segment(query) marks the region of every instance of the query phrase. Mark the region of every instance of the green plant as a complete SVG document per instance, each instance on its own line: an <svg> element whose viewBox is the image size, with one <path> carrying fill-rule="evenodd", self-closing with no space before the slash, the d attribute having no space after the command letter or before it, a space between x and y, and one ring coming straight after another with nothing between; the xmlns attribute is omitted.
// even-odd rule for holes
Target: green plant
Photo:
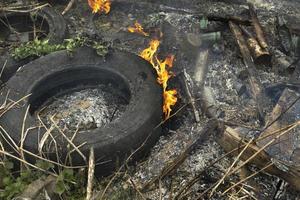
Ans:
<svg viewBox="0 0 300 200"><path fill-rule="evenodd" d="M37 56L37 57L61 50L66 50L70 52L74 51L74 49L85 45L91 47L95 49L98 55L103 56L107 54L108 52L108 45L104 45L104 44L100 42L96 42L92 41L86 37L76 36L77 37L67 39L66 38L62 44L51 44L50 45L49 40L40 40L36 39L32 41L22 44L18 47L14 48L11 53L12 56L16 59L24 59L28 57Z"/></svg>
<svg viewBox="0 0 300 200"><path fill-rule="evenodd" d="M71 169L63 169L59 174L58 179L57 177L55 192L59 195L64 197L64 199L71 199L69 200L75 199L73 200L83 199L85 195L85 187L81 187L86 184L85 183L86 180L85 180L84 176L80 175L79 173L75 173L75 171Z"/></svg>
<svg viewBox="0 0 300 200"><path fill-rule="evenodd" d="M22 44L20 46L13 49L11 55L16 59L22 59L33 56L40 56L48 54L55 51L64 50L71 52L76 48L84 45L86 41L85 37L76 36L78 37L67 39L66 38L62 44L50 44L48 39L44 40L40 40L36 39L32 41Z"/></svg>
<svg viewBox="0 0 300 200"><path fill-rule="evenodd" d="M17 195L21 193L27 186L29 184L33 181L40 177L43 174L32 171L32 170L27 169L23 171L22 171L18 177L14 177L11 172L14 166L13 163L7 160L4 160L4 164L0 166L0 178L2 181L0 185L1 185L0 199L8 199L6 200L12 199Z"/></svg>

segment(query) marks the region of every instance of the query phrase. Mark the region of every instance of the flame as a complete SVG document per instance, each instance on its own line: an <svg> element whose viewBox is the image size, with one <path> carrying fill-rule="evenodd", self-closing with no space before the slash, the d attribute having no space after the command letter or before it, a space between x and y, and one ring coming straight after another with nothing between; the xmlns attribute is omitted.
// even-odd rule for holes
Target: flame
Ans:
<svg viewBox="0 0 300 200"><path fill-rule="evenodd" d="M174 55L170 55L163 61L162 61L158 59L156 54L159 46L160 45L160 41L155 39L156 40L151 40L149 44L149 47L143 50L140 54L141 57L151 63L151 64L156 71L157 75L158 75L157 82L162 85L163 91L163 111L165 115L165 119L168 119L172 110L171 107L175 105L177 101L177 92L175 89L171 90L167 90L168 82L168 81L171 76L171 75L167 69L173 67Z"/></svg>
<svg viewBox="0 0 300 200"><path fill-rule="evenodd" d="M95 13L99 12L100 13L105 12L103 13L108 14L110 12L111 4L110 0L88 0L88 3L91 8L92 8L92 12Z"/></svg>
<svg viewBox="0 0 300 200"><path fill-rule="evenodd" d="M154 59L155 61L154 56L157 51L160 44L160 41L158 40L151 40L149 44L149 47L143 50L140 54L141 57L147 61L151 63L156 70L157 72L157 69L154 61Z"/></svg>
<svg viewBox="0 0 300 200"><path fill-rule="evenodd" d="M142 26L140 25L142 24L140 24L136 21L134 25L134 27L128 27L128 31L132 33L137 33L141 34L145 36L149 36L149 34L145 32Z"/></svg>
<svg viewBox="0 0 300 200"><path fill-rule="evenodd" d="M166 90L163 94L164 100L163 111L165 114L166 119L168 119L170 116L171 110L172 112L171 106L174 106L175 105L177 101L177 96L176 98L177 92L174 88L173 90Z"/></svg>

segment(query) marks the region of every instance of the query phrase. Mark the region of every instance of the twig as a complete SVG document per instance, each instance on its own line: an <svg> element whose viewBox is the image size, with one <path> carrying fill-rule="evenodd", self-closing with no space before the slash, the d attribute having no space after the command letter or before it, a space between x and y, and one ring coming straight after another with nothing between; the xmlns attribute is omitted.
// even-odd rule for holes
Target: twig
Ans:
<svg viewBox="0 0 300 200"><path fill-rule="evenodd" d="M159 182L159 200L162 200L163 196L162 195L162 183L160 178L158 182Z"/></svg>
<svg viewBox="0 0 300 200"><path fill-rule="evenodd" d="M174 198L174 200L181 199L181 195L187 191L197 182L198 182L201 177L201 176L203 173L204 172L226 157L238 150L240 148L236 148L226 153L222 156L218 158L214 161L210 163L202 170L192 179L184 186L181 189L176 195Z"/></svg>
<svg viewBox="0 0 300 200"><path fill-rule="evenodd" d="M87 160L86 157L84 155L72 141L68 138L58 126L54 120L52 116L50 119L53 124L55 127L68 142L78 153L83 159L86 163Z"/></svg>
<svg viewBox="0 0 300 200"><path fill-rule="evenodd" d="M58 175L50 172L41 168L38 167L30 163L25 160L20 159L20 158L13 155L5 151L0 150L0 154L3 154L10 157L15 159L33 168L43 172L47 173L56 177L58 177Z"/></svg>
<svg viewBox="0 0 300 200"><path fill-rule="evenodd" d="M1 113L0 112L0 117L1 117L8 111L19 103L24 100L30 96L32 95L30 94L27 95L23 97L17 101L12 103L11 102L6 106L7 105L3 105L5 106Z"/></svg>
<svg viewBox="0 0 300 200"><path fill-rule="evenodd" d="M231 165L227 170L226 172L216 185L212 190L210 196L211 198L212 196L218 187L224 180L230 172L231 170L234 166L239 160L241 156L253 141L254 139L252 138L238 155L235 159L234 161Z"/></svg>
<svg viewBox="0 0 300 200"><path fill-rule="evenodd" d="M58 162L53 161L49 159L43 157L35 154L25 149L22 149L22 151L23 151L27 154L31 156L36 157L38 159L51 163L60 167L66 168L69 169L75 169L86 168L87 166L88 165L76 166L70 166L64 165Z"/></svg>
<svg viewBox="0 0 300 200"><path fill-rule="evenodd" d="M27 106L27 107L24 118L23 119L21 134L21 138L20 145L19 149L21 158L24 160L25 160L25 157L22 150L24 145L24 144L27 134L26 134L25 133L26 120L29 110L30 106ZM25 165L25 166L28 170L28 166ZM27 133L27 130L26 132Z"/></svg>
<svg viewBox="0 0 300 200"><path fill-rule="evenodd" d="M68 12L69 11L75 2L75 0L70 0L68 4L64 10L63 9L62 15L65 15L67 11Z"/></svg>
<svg viewBox="0 0 300 200"><path fill-rule="evenodd" d="M233 174L237 171L242 167L244 166L251 161L258 155L262 152L275 141L280 137L285 134L299 125L300 125L300 121L299 121L295 123L294 123L284 129L286 130L282 132L282 133L278 135L273 139L261 148L257 150L256 151L256 152L244 161L240 165L236 167L227 174L227 176L229 176ZM206 194L209 191L216 186L217 182L215 183L199 195L197 199L201 199L205 193Z"/></svg>
<svg viewBox="0 0 300 200"><path fill-rule="evenodd" d="M27 10L22 10L14 9L6 8L0 9L0 11L10 12L23 13L29 13L43 8L47 6L50 6L50 4L48 3L41 5L31 9Z"/></svg>
<svg viewBox="0 0 300 200"><path fill-rule="evenodd" d="M191 152L198 146L208 139L208 138L211 134L218 126L218 121L214 119L212 119L207 123L197 135L195 139L190 142L181 154L176 157L171 163L163 168L159 175L155 177L144 185L141 190L145 190L149 187L154 183L161 180L162 179L178 168L185 160L189 154Z"/></svg>
<svg viewBox="0 0 300 200"><path fill-rule="evenodd" d="M129 180L133 188L136 190L143 200L147 200L146 199L139 189L137 188L135 183L134 182L130 176Z"/></svg>
<svg viewBox="0 0 300 200"><path fill-rule="evenodd" d="M192 102L188 102L177 110L177 111L170 115L171 116L167 119L162 121L156 126L154 128L149 134L142 144L134 151L131 153L125 161L119 168L116 172L115 174L110 180L106 186L99 199L101 200L103 199L106 192L112 183L118 175L121 170L126 166L129 160L145 145L149 138L152 134L153 131L175 116ZM201 100L201 98L197 98L199 99L195 99L195 101Z"/></svg>
<svg viewBox="0 0 300 200"><path fill-rule="evenodd" d="M4 69L5 69L7 63L7 59L6 59L1 69L0 75L0 79L2 77Z"/></svg>
<svg viewBox="0 0 300 200"><path fill-rule="evenodd" d="M271 161L270 163L266 165L266 166L259 170L247 177L241 180L230 187L223 192L222 195L224 195L229 191L235 187L241 184L242 183L243 183L259 173L263 171L269 167L273 165L273 164Z"/></svg>
<svg viewBox="0 0 300 200"><path fill-rule="evenodd" d="M106 186L99 199L101 200L103 199L106 192L114 180L118 175L120 172L127 164L134 155L145 145L155 129L156 129L164 123L164 121L163 121L159 123L148 135L142 144L130 154L124 162L115 173L115 174L110 180ZM173 116L175 114L174 112ZM169 116L172 117L172 116L173 115Z"/></svg>
<svg viewBox="0 0 300 200"><path fill-rule="evenodd" d="M186 87L184 87L188 98L191 103L191 107L192 107L194 114L195 120L198 124L200 121L200 116L199 112L196 107L194 98L193 98L189 88L189 86L187 82L188 78L188 75L185 68L183 71L184 79L183 77L184 85Z"/></svg>
<svg viewBox="0 0 300 200"><path fill-rule="evenodd" d="M260 153L263 151L269 146L273 143L280 137L284 135L293 129L300 125L300 120L298 121L297 122L293 124L288 128L280 134L275 137L262 147L245 161L239 166L238 166L231 171L228 175L228 176L236 172L237 171L243 166L248 163Z"/></svg>
<svg viewBox="0 0 300 200"><path fill-rule="evenodd" d="M95 160L94 151L93 147L90 148L89 163L88 172L87 189L87 193L86 200L90 200L92 196L93 182L94 176L95 164Z"/></svg>

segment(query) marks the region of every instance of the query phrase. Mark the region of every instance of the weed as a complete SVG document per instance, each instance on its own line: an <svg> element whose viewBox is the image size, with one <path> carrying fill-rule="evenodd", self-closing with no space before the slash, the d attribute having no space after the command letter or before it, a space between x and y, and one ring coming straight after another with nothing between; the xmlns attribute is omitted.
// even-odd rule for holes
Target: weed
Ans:
<svg viewBox="0 0 300 200"><path fill-rule="evenodd" d="M100 42L96 42L92 41L86 37L79 36L75 36L77 37L67 39L66 38L62 44L50 44L48 39L43 40L35 39L26 43L22 44L18 47L14 48L11 53L12 57L18 60L20 59L24 59L30 57L40 57L40 56L49 54L49 53L61 50L66 50L70 52L74 51L74 49L85 45L91 47L95 49L98 55L103 56L107 54L108 52L108 46Z"/></svg>

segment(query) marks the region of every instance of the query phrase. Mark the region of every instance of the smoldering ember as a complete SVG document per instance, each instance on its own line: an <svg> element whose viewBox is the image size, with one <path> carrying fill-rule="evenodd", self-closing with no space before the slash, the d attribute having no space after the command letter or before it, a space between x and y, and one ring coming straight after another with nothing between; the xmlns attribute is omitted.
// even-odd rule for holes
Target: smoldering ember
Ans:
<svg viewBox="0 0 300 200"><path fill-rule="evenodd" d="M300 199L300 51L300 0L294 0L114 0L0 0L0 11L0 199L60 200L64 199L109 200L141 199L145 200L244 199L260 199L293 200Z"/></svg>

